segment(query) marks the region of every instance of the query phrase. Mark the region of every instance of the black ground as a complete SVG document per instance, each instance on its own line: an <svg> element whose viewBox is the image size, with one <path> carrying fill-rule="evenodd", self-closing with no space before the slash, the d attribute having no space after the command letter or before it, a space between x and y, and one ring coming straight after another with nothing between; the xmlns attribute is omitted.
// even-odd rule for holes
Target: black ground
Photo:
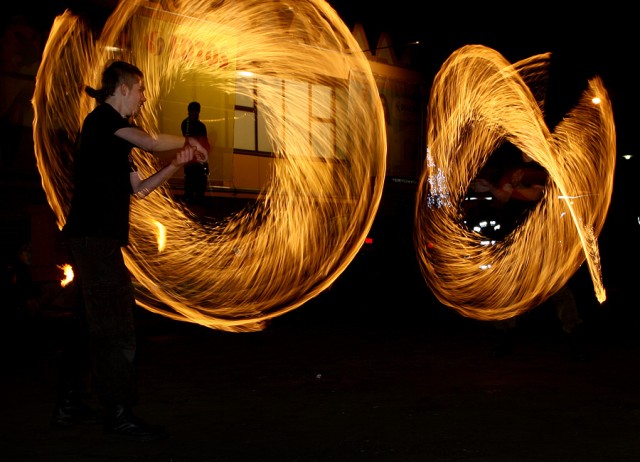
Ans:
<svg viewBox="0 0 640 462"><path fill-rule="evenodd" d="M114 440L103 436L99 425L53 431L48 425L54 402L54 362L56 349L65 338L65 319L52 313L4 325L1 395L0 444L3 460L67 462L138 461L184 462L203 461L463 461L640 461L640 386L638 320L627 296L616 294L602 305L582 301L589 357L575 358L552 313L544 305L521 317L512 354L498 359L490 355L493 326L462 317L434 301L415 271L396 273L400 281L384 284L385 273L379 268L363 273L360 268L347 271L328 291L287 315L277 318L262 332L239 334L216 331L139 311L139 377L141 401L136 412L147 421L164 424L171 435L166 441L143 443Z"/></svg>

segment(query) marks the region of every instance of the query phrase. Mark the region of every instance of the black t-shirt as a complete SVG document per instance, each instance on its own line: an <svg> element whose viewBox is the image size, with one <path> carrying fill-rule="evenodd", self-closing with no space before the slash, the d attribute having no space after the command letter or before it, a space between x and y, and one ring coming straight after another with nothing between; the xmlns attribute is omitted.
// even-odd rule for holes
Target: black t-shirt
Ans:
<svg viewBox="0 0 640 462"><path fill-rule="evenodd" d="M115 132L121 128L133 126L126 118L123 118L110 104L99 104L85 119L80 136L79 148L74 157L73 179L74 189L70 211L63 232L66 237L104 237L116 239L123 245L128 244L130 200L132 191L129 174L137 170L130 153L134 145L123 139L116 136Z"/></svg>
<svg viewBox="0 0 640 462"><path fill-rule="evenodd" d="M192 119L188 117L183 120L181 124L181 128L183 136L188 136L192 137L197 138L207 137L207 131L206 126L201 120L197 119Z"/></svg>

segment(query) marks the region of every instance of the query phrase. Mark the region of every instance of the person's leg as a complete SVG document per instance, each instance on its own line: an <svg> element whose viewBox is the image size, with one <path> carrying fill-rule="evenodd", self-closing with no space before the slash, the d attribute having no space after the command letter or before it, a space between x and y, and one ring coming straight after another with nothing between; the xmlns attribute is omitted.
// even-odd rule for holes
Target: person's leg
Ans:
<svg viewBox="0 0 640 462"><path fill-rule="evenodd" d="M565 285L549 298L554 306L563 331L568 334L575 332L578 327L582 322L582 320L579 315L576 302L572 291L566 283Z"/></svg>
<svg viewBox="0 0 640 462"><path fill-rule="evenodd" d="M208 180L208 169L205 165L198 163L193 163L185 166L185 200L189 203L199 203L204 197Z"/></svg>
<svg viewBox="0 0 640 462"><path fill-rule="evenodd" d="M104 405L116 402L132 405L135 399L134 364L136 341L133 317L134 291L128 271L124 263L120 247L115 240L93 238L73 239L71 247L77 271L81 277L83 298L90 337L97 389L100 399Z"/></svg>
<svg viewBox="0 0 640 462"><path fill-rule="evenodd" d="M199 192L199 176L200 172L199 168L199 164L195 163L190 163L184 166L184 192L185 202L192 203L197 201Z"/></svg>
<svg viewBox="0 0 640 462"><path fill-rule="evenodd" d="M203 164L199 164L198 189L197 196L199 201L202 201L205 195L208 181L208 167Z"/></svg>
<svg viewBox="0 0 640 462"><path fill-rule="evenodd" d="M101 415L84 401L91 396L91 361L89 353L89 342L79 281L77 276L64 289L65 293L64 302L59 308L64 311L64 315L59 318L62 342L56 353L56 403L51 420L51 426L59 428L69 427L81 424L93 424L102 422Z"/></svg>
<svg viewBox="0 0 640 462"><path fill-rule="evenodd" d="M550 297L550 301L553 305L555 309L563 331L567 334L569 341L573 357L578 360L584 360L588 359L588 355L586 347L582 325L583 321L580 316L575 298L572 290L567 283L554 294Z"/></svg>
<svg viewBox="0 0 640 462"><path fill-rule="evenodd" d="M107 412L105 423L105 431L111 434L139 439L153 439L164 436L164 430L159 427L151 427L132 415L132 408L137 400L134 363L136 350L136 337L133 313L135 305L135 294L130 275L124 261L121 249L117 242L109 239L85 238L71 241L71 248L78 271L82 277L82 287L86 316L91 342L91 349L98 395Z"/></svg>
<svg viewBox="0 0 640 462"><path fill-rule="evenodd" d="M185 202L189 203L192 202L193 198L193 180L192 175L188 174L185 170L184 181L184 198Z"/></svg>

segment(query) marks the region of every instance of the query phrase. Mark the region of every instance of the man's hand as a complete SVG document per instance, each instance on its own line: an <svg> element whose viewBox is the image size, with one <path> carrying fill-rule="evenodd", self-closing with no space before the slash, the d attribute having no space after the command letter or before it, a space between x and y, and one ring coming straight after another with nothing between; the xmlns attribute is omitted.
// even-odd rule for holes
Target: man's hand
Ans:
<svg viewBox="0 0 640 462"><path fill-rule="evenodd" d="M172 161L172 164L176 167L180 167L186 164L192 160L197 152L195 147L191 145L186 145L177 152L175 157Z"/></svg>
<svg viewBox="0 0 640 462"><path fill-rule="evenodd" d="M143 180L139 176L139 171L131 172L130 179L133 193L137 198L142 199L148 195L167 180L181 167L193 160L196 152L196 147L190 145L186 145L178 150L173 160L166 166L149 177Z"/></svg>
<svg viewBox="0 0 640 462"><path fill-rule="evenodd" d="M208 152L196 138L190 137L186 137L186 145L194 148L195 149L194 153L195 159L201 162L208 162Z"/></svg>

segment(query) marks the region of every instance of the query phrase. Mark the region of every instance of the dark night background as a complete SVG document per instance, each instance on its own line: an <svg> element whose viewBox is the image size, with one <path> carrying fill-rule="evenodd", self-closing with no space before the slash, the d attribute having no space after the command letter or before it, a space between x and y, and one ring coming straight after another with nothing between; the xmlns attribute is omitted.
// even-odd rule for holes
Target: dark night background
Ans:
<svg viewBox="0 0 640 462"><path fill-rule="evenodd" d="M457 49L468 44L481 44L495 49L512 63L539 53L551 52L551 61L545 110L548 126L553 127L575 104L587 85L588 79L597 76L601 77L612 101L618 144L618 155L631 154L637 158L623 164L624 175L635 178L638 173L638 149L636 141L640 96L636 83L635 56L637 52L637 22L635 13L627 3L605 2L600 8L568 7L549 1L533 3L518 8L502 5L473 3L462 5L457 2L441 2L432 6L409 0L398 0L384 4L360 0L335 0L329 2L350 29L357 22L363 25L371 48L375 46L382 31L389 33L398 56L407 43L419 41L420 45L411 47L415 67L424 72L427 82L431 82L445 60ZM35 9L20 3L7 6L7 13L24 13L46 31L55 16L68 8L85 18L98 31L116 5L118 0L55 0ZM625 197L630 193L637 200L637 191L624 191Z"/></svg>
<svg viewBox="0 0 640 462"><path fill-rule="evenodd" d="M264 331L242 334L223 332L192 324L176 322L138 309L140 417L166 426L172 438L152 444L109 440L103 436L100 427L75 427L59 432L48 427L55 400L55 360L72 329L73 317L52 313L47 316L22 312L19 319L5 315L0 332L0 449L3 460L21 462L330 462L334 461L399 462L554 462L634 462L640 459L639 329L640 319L635 291L638 280L638 150L636 140L639 98L636 87L637 15L631 5L619 6L614 2L570 8L559 2L505 4L448 2L337 0L330 2L349 27L361 23L373 48L381 32L389 32L399 54L404 44L418 40L415 63L430 82L449 55L465 44L482 44L495 49L512 62L540 53L552 52L547 110L550 127L572 108L592 76L601 76L612 100L618 140L618 153L613 201L600 240L605 287L612 300L598 306L587 272L576 274L578 302L585 321L588 356L576 360L552 310L541 306L522 316L512 355L498 359L489 354L494 332L492 325L463 317L434 301L417 268L410 238L412 225L410 212L401 223L392 223L380 255L361 253L329 289L302 306L274 320ZM118 2L114 0L49 0L43 6L19 1L3 7L3 22L20 13L47 32L55 16L68 7L99 29ZM384 207L413 211L407 197L384 188ZM2 178L4 208L15 206L14 178ZM3 308L10 296L4 292Z"/></svg>
<svg viewBox="0 0 640 462"><path fill-rule="evenodd" d="M357 21L364 26L370 45L374 47L381 32L389 32L398 53L406 43L417 41L421 43L412 50L416 57L416 66L422 70L430 81L450 54L466 44L480 44L493 48L512 62L540 53L552 52L549 88L546 106L549 121L552 125L570 109L586 86L587 80L597 75L602 78L612 100L620 153L636 152L635 138L636 109L640 103L640 98L636 89L635 53L637 53L637 21L633 10L627 3L606 2L599 8L562 7L556 2L536 2L516 9L511 6L475 3L462 5L457 2L441 2L433 5L407 0L398 0L384 4L362 0L335 0L329 2L350 29ZM68 8L83 17L98 30L117 4L117 0L54 0L34 9L29 5L14 3L5 8L6 16L16 13L25 13L45 31L55 16Z"/></svg>
<svg viewBox="0 0 640 462"><path fill-rule="evenodd" d="M457 2L441 2L432 8L405 0L394 1L386 8L374 7L369 1L330 1L348 26L357 20L365 26L372 47L376 42L376 37L382 30L391 33L397 45L419 40L422 44L419 48L423 68L428 76L434 76L442 64L453 51L467 44L481 44L492 48L504 55L511 63L536 54L548 52L552 53L547 111L552 122L570 109L586 86L587 79L597 75L602 78L612 100L621 151L635 150L635 114L640 100L635 89L635 74L632 63L637 41L634 37L637 25L629 8L617 7L611 3L603 4L603 9L560 8L557 2L537 2L518 8L488 3L461 4Z"/></svg>
<svg viewBox="0 0 640 462"><path fill-rule="evenodd" d="M614 194L606 224L600 238L605 274L615 285L625 285L637 280L637 268L621 263L624 259L634 260L637 256L639 201L636 180L638 173L638 150L636 140L637 108L640 102L636 86L635 55L637 48L635 13L630 7L608 2L599 9L559 7L557 2L539 2L516 8L486 4L461 5L456 2L446 2L431 6L406 0L398 0L384 4L361 0L329 1L350 29L356 22L363 25L371 47L375 47L381 32L388 32L399 56L407 43L419 41L420 45L412 47L413 65L424 73L427 82L431 82L445 60L457 49L468 44L481 44L491 47L513 62L541 53L551 52L551 61L545 110L548 126L553 127L575 104L592 76L601 76L611 98L616 126L618 149ZM7 8L7 19L13 14L23 14L46 32L56 15L68 8L81 16L98 31L117 5L117 0L55 0L35 9L26 4L14 3ZM387 206L394 199L390 193L385 197ZM622 155L632 155L630 160L623 159Z"/></svg>
<svg viewBox="0 0 640 462"><path fill-rule="evenodd" d="M635 115L640 99L635 88L636 75L634 61L637 50L637 22L635 13L628 3L607 2L595 8L561 6L556 2L547 1L527 4L517 8L507 5L473 3L463 5L457 2L441 2L433 4L402 0L382 4L363 0L335 0L329 2L351 29L356 21L364 26L370 45L374 47L381 32L389 32L398 51L405 44L418 40L422 44L413 50L420 58L415 61L430 81L448 56L463 45L480 44L494 48L512 62L540 53L552 52L552 65L547 110L550 119L560 117L571 107L585 87L587 79L597 75L602 78L612 100L621 151L635 150L634 135ZM13 13L25 13L45 29L55 16L67 8L83 16L96 28L100 28L117 3L117 0L54 0L34 9L29 5L14 3L4 8L7 16Z"/></svg>
<svg viewBox="0 0 640 462"><path fill-rule="evenodd" d="M612 101L618 145L614 192L607 220L600 239L605 285L628 291L637 279L638 272L635 266L623 263L638 259L638 231L639 201L636 180L638 173L638 150L636 142L637 107L640 101L635 85L634 55L636 48L634 13L628 6L621 7L610 2L597 9L559 7L557 2L540 2L517 8L487 4L460 5L456 2L444 2L433 6L405 0L398 0L385 4L359 0L335 0L329 2L351 30L356 22L363 25L370 46L374 49L381 33L389 33L398 57L408 43L419 41L419 45L411 47L412 65L424 73L426 81L430 83L446 59L457 49L468 44L480 44L493 48L512 63L539 53L551 52L551 61L545 110L548 125L552 127L574 106L590 79L595 76L601 77ZM55 0L35 9L26 4L14 3L7 8L7 19L13 14L22 14L38 25L41 30L47 31L55 16L67 8L83 17L98 32L117 4L117 0ZM385 191L382 205L388 209L407 207L405 195L396 197L391 191ZM388 233L387 239L410 239L399 234L408 228L397 228ZM373 226L388 226L379 218ZM407 216L402 225L411 226ZM631 160L624 159L622 155L632 155ZM409 248L409 259L414 257ZM399 223L391 223L391 229Z"/></svg>

